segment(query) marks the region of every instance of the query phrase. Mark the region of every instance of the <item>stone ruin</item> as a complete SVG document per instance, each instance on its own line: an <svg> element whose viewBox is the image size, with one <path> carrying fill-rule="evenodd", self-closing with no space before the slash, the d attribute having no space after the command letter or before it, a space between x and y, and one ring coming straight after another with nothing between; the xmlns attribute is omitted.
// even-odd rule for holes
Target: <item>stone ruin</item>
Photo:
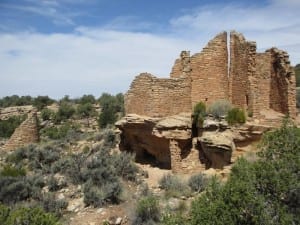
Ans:
<svg viewBox="0 0 300 225"><path fill-rule="evenodd" d="M14 150L21 147L25 146L29 144L38 142L39 140L38 124L37 119L37 113L36 111L32 111L28 114L28 118L24 121L21 124L14 132L10 138L5 144L2 148L2 149L7 151Z"/></svg>
<svg viewBox="0 0 300 225"><path fill-rule="evenodd" d="M210 135L203 133L201 137L194 137L191 126L191 114L194 106L201 101L209 105L217 100L226 99L233 105L242 109L249 114L252 113L252 119L263 119L266 115L262 112L269 111L283 115L288 115L292 118L296 118L296 90L295 73L290 63L288 53L273 47L263 53L256 53L256 43L247 41L242 34L232 31L230 35L230 42L227 41L227 32L220 33L205 46L202 51L191 56L189 51L182 51L179 58L175 62L170 74L170 78L158 78L148 73L142 73L134 79L129 90L125 96L125 106L126 116L115 125L121 130L121 138L120 149L135 152L137 159L151 158L156 162L176 172L184 171L192 167L220 168L231 163L232 152L238 142L245 139L245 133L252 132L251 136L262 132L261 128L251 126L240 130L236 136L241 138L236 138L227 132L229 127L218 124ZM214 138L220 135L219 129L226 132L221 133L222 143L214 144L219 142ZM171 125L167 125L166 121L172 121ZM210 124L206 128L211 129Z"/></svg>

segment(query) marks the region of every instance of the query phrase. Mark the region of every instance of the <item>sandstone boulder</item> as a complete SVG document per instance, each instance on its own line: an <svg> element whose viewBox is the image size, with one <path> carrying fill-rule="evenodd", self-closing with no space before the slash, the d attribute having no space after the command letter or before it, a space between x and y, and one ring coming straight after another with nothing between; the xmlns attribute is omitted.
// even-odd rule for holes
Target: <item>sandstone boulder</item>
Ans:
<svg viewBox="0 0 300 225"><path fill-rule="evenodd" d="M235 145L233 141L233 136L232 138L231 132L203 132L202 136L197 138L200 143L202 151L203 151L204 157L206 160L206 167L209 168L213 167L211 168L221 169L225 166L229 164L230 164L231 160L232 153L235 149Z"/></svg>

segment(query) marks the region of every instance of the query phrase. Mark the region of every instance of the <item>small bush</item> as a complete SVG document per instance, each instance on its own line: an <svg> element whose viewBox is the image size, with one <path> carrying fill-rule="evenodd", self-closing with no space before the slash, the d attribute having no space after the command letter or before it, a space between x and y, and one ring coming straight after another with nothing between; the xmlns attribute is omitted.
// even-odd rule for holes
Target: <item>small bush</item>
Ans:
<svg viewBox="0 0 300 225"><path fill-rule="evenodd" d="M8 176L12 177L25 176L26 174L26 170L23 168L19 168L9 165L5 165L1 171L0 174L3 176Z"/></svg>
<svg viewBox="0 0 300 225"><path fill-rule="evenodd" d="M24 116L14 116L10 117L6 120L0 120L0 137L7 138L8 138L12 135L15 130L26 118L25 114Z"/></svg>
<svg viewBox="0 0 300 225"><path fill-rule="evenodd" d="M84 194L84 203L87 205L91 205L95 207L101 207L107 204L108 203L118 203L120 199L120 195L122 190L121 184L117 181L114 181L106 182L101 185L95 185L91 179L84 184L83 192Z"/></svg>
<svg viewBox="0 0 300 225"><path fill-rule="evenodd" d="M52 194L48 193L43 196L41 202L43 209L47 212L48 212L52 213L58 217L62 216L62 214L63 210L67 208L68 204L66 200L62 199L56 200L54 194Z"/></svg>
<svg viewBox="0 0 300 225"><path fill-rule="evenodd" d="M167 213L163 215L162 218L161 224L164 225L180 225L187 224L187 219L180 213Z"/></svg>
<svg viewBox="0 0 300 225"><path fill-rule="evenodd" d="M193 115L193 124L194 124L198 127L202 127L204 119L206 115L206 107L205 103L201 102L200 102L194 106Z"/></svg>
<svg viewBox="0 0 300 225"><path fill-rule="evenodd" d="M245 113L244 111L238 108L232 108L228 113L226 119L228 123L228 124L232 125L237 124L241 124L246 122L246 118Z"/></svg>
<svg viewBox="0 0 300 225"><path fill-rule="evenodd" d="M53 117L54 113L53 111L47 108L43 108L45 109L42 109L41 113L41 117L43 121L49 120Z"/></svg>
<svg viewBox="0 0 300 225"><path fill-rule="evenodd" d="M65 124L59 127L52 127L46 128L43 130L43 134L51 139L55 139L54 140L65 138L70 130L71 130L71 126L69 124Z"/></svg>
<svg viewBox="0 0 300 225"><path fill-rule="evenodd" d="M122 177L127 180L134 181L136 180L136 175L138 171L138 167L133 163L134 156L129 153L125 152L121 152L120 154L116 154L114 157L114 163L116 166L116 171L117 175Z"/></svg>
<svg viewBox="0 0 300 225"><path fill-rule="evenodd" d="M0 204L0 224L5 225L5 221L6 222L8 218L10 213L10 209L9 208L2 204Z"/></svg>
<svg viewBox="0 0 300 225"><path fill-rule="evenodd" d="M190 190L188 185L180 181L178 177L173 175L167 174L168 175L164 175L159 182L160 187L165 190L166 190L166 196L169 197L178 197L184 195L188 195L190 194Z"/></svg>
<svg viewBox="0 0 300 225"><path fill-rule="evenodd" d="M135 218L133 224L143 224L151 222L158 222L160 218L160 211L159 204L156 198L152 196L147 196L149 197L145 197L138 201L135 214L136 212Z"/></svg>
<svg viewBox="0 0 300 225"><path fill-rule="evenodd" d="M49 213L45 213L42 209L38 208L20 208L18 209L9 211L9 215L7 215L5 220L2 221L6 221L0 224L7 225L59 225L58 219L56 217ZM5 213L7 213L7 210L4 210ZM1 217L0 220L1 222Z"/></svg>
<svg viewBox="0 0 300 225"><path fill-rule="evenodd" d="M201 174L198 174L191 176L188 182L188 184L192 191L197 192L202 192L205 188L207 184L207 180L204 176L204 175L200 173Z"/></svg>
<svg viewBox="0 0 300 225"><path fill-rule="evenodd" d="M232 106L229 101L222 99L223 100L218 100L211 104L208 108L208 113L212 115L213 115L214 118L220 119L222 117L227 115L228 111L230 111L232 108Z"/></svg>
<svg viewBox="0 0 300 225"><path fill-rule="evenodd" d="M32 192L32 187L28 181L25 177L6 177L0 176L0 188L1 186L0 193L0 200L2 203L9 204L24 200L30 197Z"/></svg>

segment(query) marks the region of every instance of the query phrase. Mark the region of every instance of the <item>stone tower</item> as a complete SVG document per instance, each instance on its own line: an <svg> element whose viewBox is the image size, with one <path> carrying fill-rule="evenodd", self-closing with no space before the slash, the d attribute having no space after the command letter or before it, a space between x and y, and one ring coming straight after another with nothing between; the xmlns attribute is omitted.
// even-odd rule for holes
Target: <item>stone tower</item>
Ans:
<svg viewBox="0 0 300 225"><path fill-rule="evenodd" d="M28 118L17 128L16 129L8 141L3 147L3 149L8 151L10 150L14 150L20 147L22 147L28 144L35 143L39 141L39 136L37 119L37 115L36 111L35 111L28 113Z"/></svg>

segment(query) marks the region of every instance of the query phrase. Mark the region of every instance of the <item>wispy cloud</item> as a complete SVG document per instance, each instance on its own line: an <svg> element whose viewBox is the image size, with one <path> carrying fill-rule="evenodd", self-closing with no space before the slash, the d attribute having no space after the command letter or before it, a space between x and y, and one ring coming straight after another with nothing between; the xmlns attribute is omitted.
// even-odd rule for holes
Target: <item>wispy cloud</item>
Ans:
<svg viewBox="0 0 300 225"><path fill-rule="evenodd" d="M287 0L289 1L271 0L268 5L260 6L254 5L246 6L239 4L212 4L200 7L173 19L169 21L175 33L184 33L191 36L201 34L211 35L221 31L222 30L236 30L243 33L247 39L256 41L259 49L264 49L276 46L280 47L297 46L291 54L293 63L300 62L300 43L299 39L300 33L300 17L298 16L300 9L300 5L298 0Z"/></svg>
<svg viewBox="0 0 300 225"><path fill-rule="evenodd" d="M42 34L35 30L30 30L26 32L0 33L0 96L14 94L29 94L33 95L44 94L56 97L61 97L66 94L73 96L79 96L85 93L97 95L104 91L114 93L127 90L134 76L142 72L149 72L155 75L167 77L175 60L178 56L181 50L191 50L191 52L200 52L202 47L217 33L223 30L236 30L243 33L247 39L257 41L258 49L262 50L275 46L288 51L293 64L300 63L300 18L298 14L300 7L298 1L290 0L285 1L273 0L264 6L245 6L241 4L212 4L189 10L183 11L181 15L171 19L164 33L151 31L153 26L160 26L141 18L130 16L121 16L113 19L105 25L97 27L74 25L74 30L69 33L62 33ZM65 23L74 23L72 15L62 14L63 3L70 0L55 1L47 0L38 2L37 0L27 0L36 3L20 6L18 10L32 13ZM75 0L81 5L80 0Z"/></svg>
<svg viewBox="0 0 300 225"><path fill-rule="evenodd" d="M71 16L75 14L65 13L67 12L62 12L61 7L56 1L32 1L32 4L28 5L29 4L0 4L0 6L4 9L19 11L21 12L34 14L42 17L49 18L52 22L56 24L67 25L74 25L73 16Z"/></svg>
<svg viewBox="0 0 300 225"><path fill-rule="evenodd" d="M172 65L175 59L179 54L181 49L184 49L186 44L183 40L163 37L151 34L115 31L98 28L79 27L74 34L61 34L45 35L37 33L19 33L0 35L0 65L1 69L0 84L0 95L6 95L15 93L20 94L46 94L56 97L60 97L66 94L73 96L78 96L90 92L97 95L104 91L114 93L127 90L132 79L138 74L142 72L150 72L159 76L168 76ZM24 84L23 88L17 89L21 82Z"/></svg>

